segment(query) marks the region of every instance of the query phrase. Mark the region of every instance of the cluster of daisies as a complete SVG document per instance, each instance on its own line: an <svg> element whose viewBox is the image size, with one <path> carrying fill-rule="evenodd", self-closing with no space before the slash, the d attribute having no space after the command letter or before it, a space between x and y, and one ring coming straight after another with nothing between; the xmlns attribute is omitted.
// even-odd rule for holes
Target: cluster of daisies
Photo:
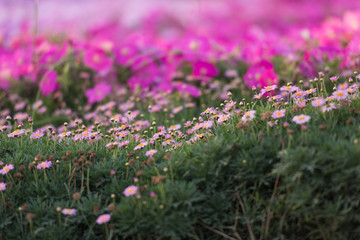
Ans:
<svg viewBox="0 0 360 240"><path fill-rule="evenodd" d="M232 93L228 94L229 99L216 108L210 107L204 110L199 117L188 121L167 126L158 126L154 118L152 122L144 119L144 115L138 110L132 109L135 104L127 103L121 105L121 109L128 112L121 114L114 114L115 103L111 102L98 107L96 111L106 112L107 119L103 122L96 121L93 125L86 127L81 119L76 119L57 129L52 126L32 131L32 118L28 118L29 128L24 128L22 124L15 130L11 132L12 124L0 125L0 131L9 138L17 138L29 137L31 141L54 141L63 144L85 142L89 144L95 144L105 146L109 151L142 152L146 157L153 158L159 152L168 152L214 135L213 131L214 127L230 123L231 124L245 125L257 118L257 113L254 107L258 101L264 103L262 98L267 99L267 104L273 107L273 111L265 111L261 113L261 120L266 120L269 127L277 126L282 118L282 126L287 127L290 123L289 119L296 124L301 125L302 130L306 130L306 124L311 120L311 116L304 114L290 116L290 108L297 108L298 112L310 105L324 113L340 108L340 102L358 98L359 89L357 81L360 77L359 75L355 77L356 82L351 78L345 83L336 84L338 77L331 77L330 81L334 84L334 90L330 95L326 92L324 78L310 80L310 89L305 90L303 84L299 87L290 84L280 87L273 85L262 88L259 93L254 96L256 102L247 103L243 101L237 102L232 100ZM45 170L52 167L52 162L47 160L36 163L36 169ZM0 160L0 166L4 165L0 171L0 174L5 175L15 167L10 162L5 165ZM125 196L136 194L137 190L135 186L131 186L124 191ZM178 113L191 104L177 108L169 114L170 120L174 113ZM148 108L149 112L153 112L160 108L155 105ZM64 209L63 214L75 214L75 211L68 211ZM1 182L1 191L6 190L6 184ZM12 119L9 115L6 119L10 124Z"/></svg>
<svg viewBox="0 0 360 240"><path fill-rule="evenodd" d="M50 125L36 130L26 129L20 124L16 130L11 131L11 124L0 125L0 132L7 132L8 138L19 138L26 134L33 141L44 139L68 143L70 141L79 142L86 141L90 143L99 142L103 143L106 148L113 149L123 148L136 151L146 149L145 156L151 157L155 155L161 147L164 151L171 151L185 144L190 144L212 134L211 129L216 125L221 125L229 121L232 116L241 116L241 122L251 122L256 116L256 111L252 109L242 101L238 103L230 99L233 94L229 93L229 99L219 108L208 108L200 114L200 116L182 124L178 123L168 126L158 126L155 121L144 120L144 115L134 108L134 103L122 103L119 108L125 113L116 113L116 103L112 102L99 106L95 112L87 114L87 119L92 119L96 122L89 126L85 126L82 119L76 119L58 128ZM254 95L254 99L266 98L271 104L284 103L294 105L301 109L306 107L309 101L314 108L319 108L321 112L331 111L339 107L339 101L358 98L358 84L353 82L351 77L348 82L335 85L339 77L330 77L330 81L334 83L334 90L331 95L326 93L323 78L310 80L311 88L307 90L290 84L280 87L273 85L262 88L259 93ZM287 109L278 109L271 113L272 120L267 122L270 127L277 125L279 119L284 118L286 114ZM304 114L293 116L292 121L298 124L303 125L310 121L311 117ZM188 103L183 106L175 107L168 116L170 120L185 108L193 107L193 104ZM148 106L149 114L161 110L161 105ZM44 163L37 168L46 168L50 167L49 163ZM30 116L27 121L32 127L32 120ZM8 116L5 120L10 121L12 117ZM356 81L360 78L359 74L355 77ZM282 125L286 126L290 123L284 122ZM169 103L162 98L162 102ZM89 115L98 117L93 119Z"/></svg>

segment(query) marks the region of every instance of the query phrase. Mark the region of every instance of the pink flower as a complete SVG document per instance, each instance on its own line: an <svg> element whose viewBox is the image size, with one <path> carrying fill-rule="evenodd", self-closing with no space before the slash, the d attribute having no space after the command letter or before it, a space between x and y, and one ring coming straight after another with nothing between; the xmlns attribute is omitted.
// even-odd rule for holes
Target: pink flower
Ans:
<svg viewBox="0 0 360 240"><path fill-rule="evenodd" d="M250 67L244 77L244 79L246 83L249 88L252 88L253 86L261 88L267 86L275 84L275 85L278 84L279 80L274 70L272 63L264 60L264 61L259 62Z"/></svg>
<svg viewBox="0 0 360 240"><path fill-rule="evenodd" d="M203 77L210 78L215 77L218 73L218 71L214 65L214 64L208 62L202 61L196 61L193 65L193 71L192 75L196 77Z"/></svg>
<svg viewBox="0 0 360 240"><path fill-rule="evenodd" d="M294 86L282 86L280 89L281 91L290 92L298 91L300 89L298 87Z"/></svg>
<svg viewBox="0 0 360 240"><path fill-rule="evenodd" d="M38 139L44 136L44 133L38 132L33 133L30 137L32 139Z"/></svg>
<svg viewBox="0 0 360 240"><path fill-rule="evenodd" d="M152 157L155 153L159 152L155 149L150 149L152 150L147 151L145 155L145 156L149 156Z"/></svg>
<svg viewBox="0 0 360 240"><path fill-rule="evenodd" d="M277 126L278 120L274 120L272 121L268 121L267 124L271 127L275 126L276 124Z"/></svg>
<svg viewBox="0 0 360 240"><path fill-rule="evenodd" d="M150 193L150 197L154 198L156 195L152 190Z"/></svg>
<svg viewBox="0 0 360 240"><path fill-rule="evenodd" d="M338 76L333 76L331 77L330 78L331 83L332 82L336 82L339 78Z"/></svg>
<svg viewBox="0 0 360 240"><path fill-rule="evenodd" d="M321 109L322 112L328 112L333 110L336 109L336 105L333 103L328 104L324 105Z"/></svg>
<svg viewBox="0 0 360 240"><path fill-rule="evenodd" d="M347 91L341 90L340 90L333 92L332 95L333 96L338 100L342 100L346 99L348 95Z"/></svg>
<svg viewBox="0 0 360 240"><path fill-rule="evenodd" d="M9 171L14 169L14 165L12 164L7 164L0 170L0 174L4 175L8 173Z"/></svg>
<svg viewBox="0 0 360 240"><path fill-rule="evenodd" d="M115 172L112 168L110 171L110 175L113 175L111 176L115 175Z"/></svg>
<svg viewBox="0 0 360 240"><path fill-rule="evenodd" d="M183 93L187 93L194 97L199 97L201 95L201 91L199 89L192 85L180 82L176 82L172 85L179 91L177 92Z"/></svg>
<svg viewBox="0 0 360 240"><path fill-rule="evenodd" d="M8 137L17 137L22 135L22 133L23 135L25 131L22 129L23 130L18 129L13 132L9 134L8 133Z"/></svg>
<svg viewBox="0 0 360 240"><path fill-rule="evenodd" d="M42 94L46 96L54 92L59 88L59 84L57 81L58 76L56 72L53 70L49 70L49 71L45 73L39 84Z"/></svg>
<svg viewBox="0 0 360 240"><path fill-rule="evenodd" d="M51 161L42 161L44 162L40 162L37 166L37 169L46 169L50 168L52 164Z"/></svg>
<svg viewBox="0 0 360 240"><path fill-rule="evenodd" d="M304 97L306 94L306 92L304 91L299 91L297 92L292 94L292 98L297 99Z"/></svg>
<svg viewBox="0 0 360 240"><path fill-rule="evenodd" d="M140 149L146 146L147 144L147 142L142 142L138 144L138 145L133 149L136 150Z"/></svg>
<svg viewBox="0 0 360 240"><path fill-rule="evenodd" d="M322 98L318 98L314 100L313 100L311 104L312 104L312 106L316 107L320 107L324 105L326 101Z"/></svg>
<svg viewBox="0 0 360 240"><path fill-rule="evenodd" d="M266 92L270 92L276 89L277 87L277 85L272 85L270 86L265 86L262 90L261 88L261 93L264 94Z"/></svg>
<svg viewBox="0 0 360 240"><path fill-rule="evenodd" d="M98 83L94 88L90 89L87 90L85 94L88 99L89 104L93 104L93 103L102 101L104 98L112 92L112 89L110 85L106 83Z"/></svg>
<svg viewBox="0 0 360 240"><path fill-rule="evenodd" d="M292 120L293 121L298 124L302 124L306 123L310 121L311 117L307 115L302 114L300 115L294 116Z"/></svg>
<svg viewBox="0 0 360 240"><path fill-rule="evenodd" d="M109 222L111 218L111 215L109 214L103 214L101 215L97 218L96 223L100 225L101 224L103 224Z"/></svg>
<svg viewBox="0 0 360 240"><path fill-rule="evenodd" d="M213 121L204 121L201 125L203 129L210 129L213 125Z"/></svg>
<svg viewBox="0 0 360 240"><path fill-rule="evenodd" d="M282 110L277 110L273 112L272 117L273 118L277 119L275 118L281 118L285 116L285 114L286 110L284 109Z"/></svg>
<svg viewBox="0 0 360 240"><path fill-rule="evenodd" d="M128 186L124 191L125 192L123 192L126 197L128 197L132 195L135 195L137 192L137 188L138 190L137 186L131 185L132 186Z"/></svg>
<svg viewBox="0 0 360 240"><path fill-rule="evenodd" d="M90 48L85 50L84 51L84 64L89 67L98 72L105 73L111 69L113 63L111 59L107 56L105 52L99 49L94 49Z"/></svg>
<svg viewBox="0 0 360 240"><path fill-rule="evenodd" d="M0 125L0 132L3 132L7 130L8 128L8 126L4 125Z"/></svg>
<svg viewBox="0 0 360 240"><path fill-rule="evenodd" d="M127 141L124 141L120 143L120 147L122 147L126 146L129 142L129 140L125 140Z"/></svg>
<svg viewBox="0 0 360 240"><path fill-rule="evenodd" d="M63 209L61 212L65 215L75 215L77 210L75 209Z"/></svg>
<svg viewBox="0 0 360 240"><path fill-rule="evenodd" d="M0 191L5 191L6 189L6 183L2 182L0 182Z"/></svg>
<svg viewBox="0 0 360 240"><path fill-rule="evenodd" d="M220 114L218 119L217 121L219 125L220 123L220 125L227 121L230 117L230 115L222 114ZM202 123L199 124L200 126L201 129L203 126L203 124ZM193 128L195 129L195 128L198 124Z"/></svg>
<svg viewBox="0 0 360 240"><path fill-rule="evenodd" d="M170 131L174 131L180 129L181 127L181 125L179 124L175 124L177 125L173 125L168 128L169 133Z"/></svg>
<svg viewBox="0 0 360 240"><path fill-rule="evenodd" d="M256 112L255 110L251 110L247 112L243 115L243 116L241 120L244 122L250 121L254 119L255 117Z"/></svg>

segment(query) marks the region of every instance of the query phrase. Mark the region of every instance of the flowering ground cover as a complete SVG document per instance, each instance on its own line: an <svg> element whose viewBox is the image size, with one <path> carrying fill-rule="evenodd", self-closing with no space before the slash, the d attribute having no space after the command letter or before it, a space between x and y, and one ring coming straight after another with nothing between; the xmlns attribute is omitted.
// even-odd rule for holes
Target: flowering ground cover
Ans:
<svg viewBox="0 0 360 240"><path fill-rule="evenodd" d="M131 28L117 21L106 21L103 25L87 26L84 32L73 34L64 30L60 33L34 31L25 24L14 35L0 30L0 65L0 239L333 239L360 239L360 144L359 53L360 11L336 11L329 17L320 11L308 16L312 21L303 20L304 11L293 15L293 23L285 24L281 21L294 3L300 9L312 9L321 3L279 1L278 20L272 14L255 16L245 13L241 16L236 15L239 5L229 1L224 15L205 11L198 20L201 27L182 23L178 17L162 11L151 13L141 25Z"/></svg>

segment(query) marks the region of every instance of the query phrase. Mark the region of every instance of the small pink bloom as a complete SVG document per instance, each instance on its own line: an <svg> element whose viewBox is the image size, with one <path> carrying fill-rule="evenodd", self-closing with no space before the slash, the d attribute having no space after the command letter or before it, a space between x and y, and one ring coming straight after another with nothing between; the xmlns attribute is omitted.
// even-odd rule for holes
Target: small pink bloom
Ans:
<svg viewBox="0 0 360 240"><path fill-rule="evenodd" d="M320 107L324 105L326 101L322 98L318 98L314 100L313 100L311 104L312 104L312 106L316 107Z"/></svg>
<svg viewBox="0 0 360 240"><path fill-rule="evenodd" d="M128 186L124 191L125 192L123 192L126 197L128 197L132 195L135 195L137 192L137 188L138 190L137 186L131 185L132 186Z"/></svg>
<svg viewBox="0 0 360 240"><path fill-rule="evenodd" d="M105 52L99 49L89 49L91 48L84 50L84 64L89 67L98 72L105 73L109 71L113 64L111 59L107 56Z"/></svg>
<svg viewBox="0 0 360 240"><path fill-rule="evenodd" d="M100 225L101 224L103 224L109 222L111 218L111 215L109 214L103 214L101 215L97 218L96 223Z"/></svg>
<svg viewBox="0 0 360 240"><path fill-rule="evenodd" d="M278 84L279 80L274 70L272 63L264 60L264 61L259 62L250 67L244 77L245 82L249 88L255 87L259 87L259 88L275 84Z"/></svg>
<svg viewBox="0 0 360 240"><path fill-rule="evenodd" d="M39 132L35 132L29 137L32 139L38 139L44 136L44 133Z"/></svg>
<svg viewBox="0 0 360 240"><path fill-rule="evenodd" d="M285 114L286 110L284 109L282 110L277 110L273 112L272 117L273 118L277 119L275 118L281 118L285 116Z"/></svg>
<svg viewBox="0 0 360 240"><path fill-rule="evenodd" d="M338 100L342 100L346 99L348 95L347 91L341 90L339 90L334 92L333 91L332 96Z"/></svg>
<svg viewBox="0 0 360 240"><path fill-rule="evenodd" d="M2 182L0 182L0 191L5 191L6 189L6 183Z"/></svg>
<svg viewBox="0 0 360 240"><path fill-rule="evenodd" d="M94 88L90 89L88 89L85 93L86 97L88 98L88 102L91 104L102 101L104 98L112 92L112 89L110 85L106 83L98 83Z"/></svg>
<svg viewBox="0 0 360 240"><path fill-rule="evenodd" d="M0 170L0 174L4 175L8 173L9 171L14 169L14 165L12 164L7 164Z"/></svg>
<svg viewBox="0 0 360 240"><path fill-rule="evenodd" d="M75 215L76 213L76 209L63 209L61 212L65 215Z"/></svg>
<svg viewBox="0 0 360 240"><path fill-rule="evenodd" d="M49 70L49 71L45 73L39 84L42 94L46 96L54 92L59 88L59 84L57 81L58 76L56 72L53 70Z"/></svg>
<svg viewBox="0 0 360 240"><path fill-rule="evenodd" d="M46 169L50 168L52 164L51 161L42 161L44 162L40 162L37 166L37 169Z"/></svg>
<svg viewBox="0 0 360 240"><path fill-rule="evenodd" d="M245 122L247 122L253 120L255 117L256 112L255 110L251 110L247 112L243 115L243 116L241 120Z"/></svg>
<svg viewBox="0 0 360 240"><path fill-rule="evenodd" d="M152 150L147 151L145 155L146 156L147 156L150 157L148 156L152 157L155 153L159 152L155 149L150 149Z"/></svg>
<svg viewBox="0 0 360 240"><path fill-rule="evenodd" d="M302 124L306 123L310 121L311 117L307 115L302 114L300 115L294 116L292 120L293 121L298 124Z"/></svg>

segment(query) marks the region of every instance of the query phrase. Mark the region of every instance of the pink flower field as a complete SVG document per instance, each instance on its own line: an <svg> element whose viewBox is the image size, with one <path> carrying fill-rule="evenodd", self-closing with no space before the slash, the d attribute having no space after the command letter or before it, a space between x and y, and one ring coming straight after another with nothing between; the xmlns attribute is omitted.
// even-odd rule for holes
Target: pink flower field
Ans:
<svg viewBox="0 0 360 240"><path fill-rule="evenodd" d="M252 239L327 239L360 239L360 147L359 143L360 133L360 1L352 0L138 0L129 1L118 0L0 0L0 239Z"/></svg>

